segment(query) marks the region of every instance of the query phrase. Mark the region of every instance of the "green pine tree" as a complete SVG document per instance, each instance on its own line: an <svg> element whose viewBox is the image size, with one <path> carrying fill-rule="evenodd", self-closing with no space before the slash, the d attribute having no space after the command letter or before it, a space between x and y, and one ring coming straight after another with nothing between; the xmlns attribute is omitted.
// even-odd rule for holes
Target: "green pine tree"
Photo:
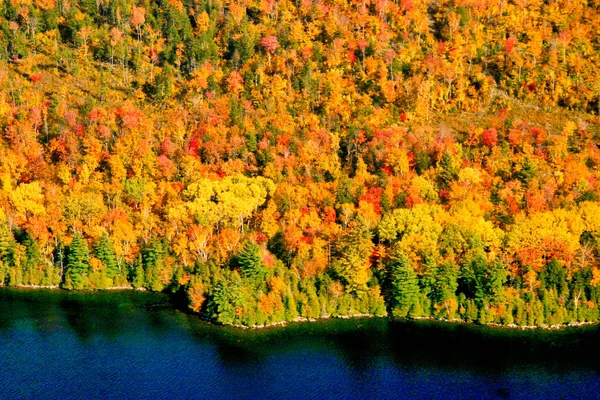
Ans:
<svg viewBox="0 0 600 400"><path fill-rule="evenodd" d="M447 187L451 181L456 180L458 177L459 167L457 162L454 158L450 153L451 152L446 151L438 163L438 176L442 184Z"/></svg>
<svg viewBox="0 0 600 400"><path fill-rule="evenodd" d="M287 295L283 297L284 308L285 314L285 319L288 321L292 321L298 317L298 311L296 302L294 298L293 293L290 291Z"/></svg>
<svg viewBox="0 0 600 400"><path fill-rule="evenodd" d="M163 258L164 250L161 241L153 241L152 245L142 251L142 258L145 280L145 284L144 286L152 291L162 291L165 286L160 276L163 265Z"/></svg>
<svg viewBox="0 0 600 400"><path fill-rule="evenodd" d="M242 277L247 278L254 282L262 281L266 272L260 255L260 247L252 241L247 241L238 256L238 264L239 264Z"/></svg>
<svg viewBox="0 0 600 400"><path fill-rule="evenodd" d="M438 269L436 263L431 255L425 255L423 261L421 274L419 276L419 281L421 292L429 297L433 296L434 291L436 286L437 274Z"/></svg>
<svg viewBox="0 0 600 400"><path fill-rule="evenodd" d="M41 253L36 241L27 231L22 244L25 248L25 262L23 263L24 283L32 285L39 285L43 277L43 273L38 268L41 262Z"/></svg>
<svg viewBox="0 0 600 400"><path fill-rule="evenodd" d="M451 261L447 261L438 267L437 281L433 295L434 302L434 307L436 307L438 315L445 318L452 319L458 305L456 294L458 286L458 267Z"/></svg>
<svg viewBox="0 0 600 400"><path fill-rule="evenodd" d="M0 259L6 267L15 266L15 250L16 242L14 236L12 232L7 224L0 224Z"/></svg>
<svg viewBox="0 0 600 400"><path fill-rule="evenodd" d="M69 289L82 290L85 286L85 278L89 271L89 250L85 241L81 234L77 233L68 247L67 252L67 264L65 281L64 286L65 288Z"/></svg>
<svg viewBox="0 0 600 400"><path fill-rule="evenodd" d="M569 295L569 290L567 280L567 270L560 262L555 259L553 259L541 273L539 277L543 288L553 291L558 297L562 297L563 299L567 299Z"/></svg>
<svg viewBox="0 0 600 400"><path fill-rule="evenodd" d="M391 284L391 293L393 297L393 306L392 311L393 315L401 317L412 316L419 306L419 299L420 295L417 276L410 260L405 254L397 254L389 264L389 269Z"/></svg>
<svg viewBox="0 0 600 400"><path fill-rule="evenodd" d="M224 279L217 283L212 294L208 308L209 315L216 320L224 324L231 324L236 322L236 310L242 305L241 284L239 276L235 271L230 280Z"/></svg>
<svg viewBox="0 0 600 400"><path fill-rule="evenodd" d="M145 277L142 259L141 255L134 260L130 270L129 279L135 289L144 287L145 281Z"/></svg>
<svg viewBox="0 0 600 400"><path fill-rule="evenodd" d="M95 248L95 257L102 261L106 272L106 276L111 279L120 272L118 266L116 255L111 241L105 232L100 238Z"/></svg>

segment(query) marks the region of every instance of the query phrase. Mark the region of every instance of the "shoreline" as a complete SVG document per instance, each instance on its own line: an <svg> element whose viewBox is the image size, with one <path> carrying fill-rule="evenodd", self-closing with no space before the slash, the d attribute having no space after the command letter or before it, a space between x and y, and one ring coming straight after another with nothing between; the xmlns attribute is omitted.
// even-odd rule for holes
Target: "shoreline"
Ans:
<svg viewBox="0 0 600 400"><path fill-rule="evenodd" d="M334 319L384 318L388 318L392 322L408 322L429 321L437 323L450 324L458 324L475 327L488 327L496 329L523 331L529 330L552 331L558 331L570 328L576 328L586 326L600 325L600 322L585 321L581 322L574 321L562 324L534 326L535 325L526 325L522 326L515 324L510 324L504 325L497 323L480 324L475 322L468 322L462 319L450 319L430 317L406 318L394 318L387 315L363 314L340 315L336 316L327 315L316 318L312 318L298 317L291 321L280 321L259 325L249 326L238 324L224 324L202 315L194 313L199 318L209 323L226 327L231 327L244 330L257 330L269 328L285 327L292 323L300 323L324 321Z"/></svg>
<svg viewBox="0 0 600 400"><path fill-rule="evenodd" d="M561 324L536 326L536 325L499 324L494 322L483 324L475 322L469 322L459 318L450 319L442 318L437 318L430 316L426 317L406 318L395 318L388 315L378 315L367 313L362 313L342 315L323 315L317 318L308 318L300 316L291 321L278 321L265 324L250 326L239 324L225 324L208 317L199 313L190 312L190 310L174 307L172 308L187 312L202 320L215 325L226 327L231 327L244 330L257 330L270 328L285 327L292 323L318 322L333 319L386 318L393 322L409 322L428 321L449 324L458 324L477 327L488 327L497 329L514 330L518 330L522 331L527 330L558 331L570 328L575 328L596 325L600 325L600 322L584 321L572 321ZM23 289L33 291L43 289L54 291L63 291L66 293L88 293L93 292L98 293L104 291L129 291L152 292L145 288L135 288L132 286L118 286L101 289L70 290L64 289L57 285L19 285L11 286L1 285L0 288L11 289ZM169 296L174 296L170 293L165 293Z"/></svg>
<svg viewBox="0 0 600 400"><path fill-rule="evenodd" d="M206 317L200 317L205 321L223 326L228 326L248 330L252 330L276 327L284 327L291 323L310 322L316 322L333 319L342 319L365 318L389 318L389 315L361 314L352 314L350 315L340 315L334 316L330 315L326 315L316 318L297 317L291 321L281 321L258 325L249 326L238 324L223 324Z"/></svg>
<svg viewBox="0 0 600 400"><path fill-rule="evenodd" d="M493 322L482 324L475 322L469 322L459 318L452 319L429 317L416 317L418 318L391 319L395 321L418 321L423 320L437 322L461 324L471 326L488 327L492 328L516 330L532 330L555 331L584 326L596 325L600 325L600 322L584 321L572 321L561 324L549 325L544 324L539 326L533 325L529 325L505 324L506 325Z"/></svg>
<svg viewBox="0 0 600 400"><path fill-rule="evenodd" d="M101 289L91 288L79 290L74 290L64 289L57 285L25 285L21 284L12 286L0 285L1 288L5 288L32 289L45 289L58 291L71 292L90 292L113 291L125 290L144 291L148 291L148 289L142 287L136 288L132 286L115 286Z"/></svg>

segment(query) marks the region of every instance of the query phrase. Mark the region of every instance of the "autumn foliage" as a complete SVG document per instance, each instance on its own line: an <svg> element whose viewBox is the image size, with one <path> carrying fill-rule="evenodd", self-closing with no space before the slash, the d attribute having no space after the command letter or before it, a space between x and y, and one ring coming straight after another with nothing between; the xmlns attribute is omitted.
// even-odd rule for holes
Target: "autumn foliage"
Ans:
<svg viewBox="0 0 600 400"><path fill-rule="evenodd" d="M222 323L251 325L328 315L389 314L402 317L430 316L471 321L543 325L599 320L600 161L600 41L600 5L592 1L320 1L193 0L96 2L4 1L0 6L0 284L58 286L68 289L140 288L186 293L192 309Z"/></svg>

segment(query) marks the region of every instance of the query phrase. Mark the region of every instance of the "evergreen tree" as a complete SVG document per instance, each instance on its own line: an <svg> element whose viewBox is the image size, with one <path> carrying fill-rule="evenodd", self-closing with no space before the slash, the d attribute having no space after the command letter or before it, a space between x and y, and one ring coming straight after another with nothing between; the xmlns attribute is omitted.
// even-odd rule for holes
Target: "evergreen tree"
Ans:
<svg viewBox="0 0 600 400"><path fill-rule="evenodd" d="M35 240L28 231L25 234L25 238L23 241L23 246L25 246L25 257L27 258L27 262L33 266L37 266L41 259L40 249L37 244Z"/></svg>
<svg viewBox="0 0 600 400"><path fill-rule="evenodd" d="M473 298L478 308L482 308L485 301L496 303L501 302L504 290L504 284L506 281L506 271L504 266L498 261L492 263L488 263L483 253L479 252L467 263L460 269L459 287L460 291L465 293L469 298Z"/></svg>
<svg viewBox="0 0 600 400"><path fill-rule="evenodd" d="M513 312L513 308L512 304L508 304L501 318L501 322L504 324L512 324L514 323Z"/></svg>
<svg viewBox="0 0 600 400"><path fill-rule="evenodd" d="M113 246L107 234L105 232L100 238L95 248L95 255L103 264L106 271L106 276L112 279L116 275L120 272L118 267L116 255L114 251Z"/></svg>
<svg viewBox="0 0 600 400"><path fill-rule="evenodd" d="M436 286L433 294L434 306L438 311L439 314L444 316L449 319L453 318L454 314L458 307L456 293L458 286L457 277L458 279L458 267L451 261L447 261L438 267L438 272Z"/></svg>
<svg viewBox="0 0 600 400"><path fill-rule="evenodd" d="M429 168L431 164L431 160L429 154L424 150L420 150L422 151L417 152L415 159L415 168L418 174L420 175L426 172Z"/></svg>
<svg viewBox="0 0 600 400"><path fill-rule="evenodd" d="M15 266L15 248L16 242L13 234L7 224L0 224L0 260L7 266Z"/></svg>
<svg viewBox="0 0 600 400"><path fill-rule="evenodd" d="M520 298L516 298L514 302L514 306L513 310L514 314L514 322L518 325L523 326L527 325L527 320L526 305L523 299Z"/></svg>
<svg viewBox="0 0 600 400"><path fill-rule="evenodd" d="M303 312L303 315L309 318L316 318L320 317L321 313L321 306L319 302L319 299L317 295L313 284L307 286L305 293L307 297L307 302L304 306L305 312Z"/></svg>
<svg viewBox="0 0 600 400"><path fill-rule="evenodd" d="M64 288L71 289L80 290L84 288L85 284L85 278L89 270L89 250L85 241L81 234L77 233L68 247L67 252L67 267Z"/></svg>
<svg viewBox="0 0 600 400"><path fill-rule="evenodd" d="M492 322L490 316L489 309L487 305L488 304L483 303L479 308L479 314L478 312L477 322L483 325L487 324L491 322Z"/></svg>
<svg viewBox="0 0 600 400"><path fill-rule="evenodd" d="M24 283L32 285L40 285L43 275L38 267L41 262L41 254L38 246L35 240L30 233L26 232L25 237L22 244L25 248L25 262L23 265L24 279Z"/></svg>
<svg viewBox="0 0 600 400"><path fill-rule="evenodd" d="M154 99L158 101L162 101L168 99L172 95L173 89L173 78L175 71L171 65L167 63L163 67L160 73L156 76L154 84L152 85L148 83L144 88L146 93Z"/></svg>
<svg viewBox="0 0 600 400"><path fill-rule="evenodd" d="M209 304L207 308L210 316L216 320L224 324L233 324L236 320L236 310L240 307L242 302L241 295L241 282L238 274L234 271L230 279L224 279L217 283L211 297Z"/></svg>
<svg viewBox="0 0 600 400"><path fill-rule="evenodd" d="M394 315L401 317L412 316L418 307L420 294L419 291L418 280L410 259L405 254L397 254L389 264L389 269L391 284L391 293L393 297L393 304L392 311Z"/></svg>
<svg viewBox="0 0 600 400"><path fill-rule="evenodd" d="M489 300L492 304L496 305L504 303L505 300L504 295L504 286L507 280L507 272L506 267L501 261L497 260L489 265L488 274L487 293L489 297Z"/></svg>
<svg viewBox="0 0 600 400"><path fill-rule="evenodd" d="M549 290L553 290L555 295L559 297L567 298L569 293L567 279L567 272L565 267L555 259L553 259L544 270L540 273L539 278L542 287Z"/></svg>
<svg viewBox="0 0 600 400"><path fill-rule="evenodd" d="M266 272L260 255L260 247L252 241L247 241L238 256L237 262L239 264L242 277L247 278L254 282L262 281Z"/></svg>
<svg viewBox="0 0 600 400"><path fill-rule="evenodd" d="M424 259L422 266L422 271L419 277L419 281L421 292L431 299L434 294L436 285L438 268L432 256L426 255L425 254Z"/></svg>
<svg viewBox="0 0 600 400"><path fill-rule="evenodd" d="M142 261L144 272L145 282L144 286L150 290L155 291L162 291L165 286L161 278L161 272L163 264L164 249L161 242L157 240L154 240L151 246L142 251Z"/></svg>
<svg viewBox="0 0 600 400"><path fill-rule="evenodd" d="M465 314L465 318L468 322L472 322L478 319L478 311L477 306L476 306L474 301L470 299L471 300L467 300Z"/></svg>
<svg viewBox="0 0 600 400"><path fill-rule="evenodd" d="M288 321L292 321L298 317L298 311L296 302L292 293L290 291L288 294L283 297L283 301L285 314L285 319Z"/></svg>
<svg viewBox="0 0 600 400"><path fill-rule="evenodd" d="M450 182L457 179L459 170L458 164L448 150L446 151L438 163L438 176L442 184L446 187L448 186Z"/></svg>
<svg viewBox="0 0 600 400"><path fill-rule="evenodd" d="M132 284L134 288L140 288L144 287L145 281L144 267L143 266L142 257L141 255L133 261L133 265L131 267L129 275L129 279Z"/></svg>

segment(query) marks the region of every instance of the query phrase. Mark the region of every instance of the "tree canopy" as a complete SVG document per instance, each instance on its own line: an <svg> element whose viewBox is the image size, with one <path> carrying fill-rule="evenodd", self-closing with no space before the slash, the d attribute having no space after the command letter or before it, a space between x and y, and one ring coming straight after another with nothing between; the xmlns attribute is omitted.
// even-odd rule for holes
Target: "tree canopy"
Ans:
<svg viewBox="0 0 600 400"><path fill-rule="evenodd" d="M0 3L0 283L5 285L58 286L68 289L144 288L155 291L186 292L192 309L222 323L256 325L290 319L362 314L389 314L401 317L425 316L520 325L546 325L599 320L600 195L600 40L600 4L596 1L463 1L307 0L35 1L13 0Z"/></svg>

